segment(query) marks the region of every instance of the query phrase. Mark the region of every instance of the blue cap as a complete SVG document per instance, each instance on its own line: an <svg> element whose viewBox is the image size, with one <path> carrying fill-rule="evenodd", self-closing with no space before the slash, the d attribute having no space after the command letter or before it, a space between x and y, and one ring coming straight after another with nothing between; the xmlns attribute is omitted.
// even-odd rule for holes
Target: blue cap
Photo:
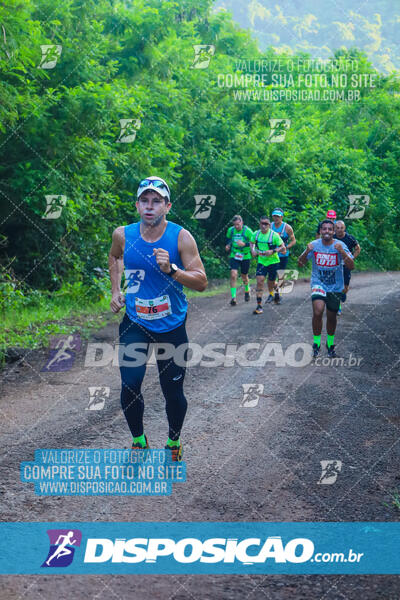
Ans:
<svg viewBox="0 0 400 600"><path fill-rule="evenodd" d="M282 216L283 218L284 214L283 210L282 210L278 208L277 208L272 211L272 216L276 215L277 216Z"/></svg>

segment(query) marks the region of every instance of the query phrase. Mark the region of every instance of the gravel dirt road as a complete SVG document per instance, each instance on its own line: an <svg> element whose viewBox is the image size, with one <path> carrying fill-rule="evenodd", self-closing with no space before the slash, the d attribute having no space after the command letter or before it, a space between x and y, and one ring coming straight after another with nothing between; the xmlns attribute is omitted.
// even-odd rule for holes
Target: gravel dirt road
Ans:
<svg viewBox="0 0 400 600"><path fill-rule="evenodd" d="M69 372L41 373L46 357L44 352L30 352L24 362L10 364L4 370L0 403L1 425L1 520L5 521L397 521L399 513L391 502L391 495L399 485L399 363L400 273L356 273L337 330L337 350L345 365L277 366L272 362L262 367L251 366L189 367L184 385L189 405L183 436L188 482L175 485L171 497L35 497L32 484L20 483L19 462L33 459L36 448L120 448L129 446L130 437L119 403L120 378L117 366L85 367L86 342ZM31 576L3 576L1 598L40 600L59 597L95 599L138 598L142 600L269 599L392 599L400 597L400 584L398 576L140 576ZM309 284L299 280L280 306L266 305L263 315L253 316L254 301L245 305L241 289L238 295L238 307L229 307L227 294L191 299L188 322L189 340L197 343L224 342L234 344L280 342L284 352L294 343L312 343ZM164 447L167 432L164 407L155 367L148 367L144 384L145 428L153 447ZM88 411L88 386L110 386L110 397L101 411ZM320 460L342 460L342 469L334 485L318 485L321 472ZM243 384L263 384L264 390L256 406L243 406ZM91 337L92 342L116 343L117 326L114 321ZM350 354L357 363L348 365Z"/></svg>

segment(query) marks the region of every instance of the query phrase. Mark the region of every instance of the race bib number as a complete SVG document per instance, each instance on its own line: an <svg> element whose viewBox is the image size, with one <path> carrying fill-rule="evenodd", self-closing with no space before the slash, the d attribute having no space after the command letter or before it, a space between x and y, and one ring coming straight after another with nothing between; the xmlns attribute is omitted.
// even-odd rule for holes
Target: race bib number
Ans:
<svg viewBox="0 0 400 600"><path fill-rule="evenodd" d="M238 252L234 255L234 259L236 260L240 260L239 261L243 260L244 255L243 254L243 253Z"/></svg>
<svg viewBox="0 0 400 600"><path fill-rule="evenodd" d="M319 286L313 286L312 289L312 295L316 294L323 297L326 297L326 291L322 288Z"/></svg>
<svg viewBox="0 0 400 600"><path fill-rule="evenodd" d="M145 299L135 298L135 302L136 312L138 317L147 320L152 320L159 319L163 318L172 314L171 305L170 299L168 295L165 295L160 297L152 299Z"/></svg>
<svg viewBox="0 0 400 600"><path fill-rule="evenodd" d="M337 253L314 252L315 260L316 265L320 266L329 267L335 267L339 265L338 257Z"/></svg>

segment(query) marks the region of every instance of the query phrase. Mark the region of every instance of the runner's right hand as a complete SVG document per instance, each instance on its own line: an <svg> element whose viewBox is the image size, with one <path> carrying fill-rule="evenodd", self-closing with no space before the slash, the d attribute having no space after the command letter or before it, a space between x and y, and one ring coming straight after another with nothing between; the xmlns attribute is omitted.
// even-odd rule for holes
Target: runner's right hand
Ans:
<svg viewBox="0 0 400 600"><path fill-rule="evenodd" d="M112 312L116 313L120 311L123 307L125 304L125 296L120 292L117 293L112 295L112 299L110 305Z"/></svg>

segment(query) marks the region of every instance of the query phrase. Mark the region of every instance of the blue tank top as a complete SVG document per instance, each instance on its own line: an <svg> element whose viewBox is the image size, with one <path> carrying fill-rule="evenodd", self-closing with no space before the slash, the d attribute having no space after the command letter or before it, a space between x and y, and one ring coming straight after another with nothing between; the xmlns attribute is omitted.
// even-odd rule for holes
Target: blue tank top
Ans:
<svg viewBox="0 0 400 600"><path fill-rule="evenodd" d="M153 248L163 248L169 252L170 262L175 264L180 268L184 269L178 250L178 236L182 227L169 221L162 236L157 242L146 242L140 235L140 222L125 226L125 239L124 262L126 285L126 313L130 320L153 332L167 332L177 328L185 321L187 310L187 302L182 285L160 270L153 253Z"/></svg>
<svg viewBox="0 0 400 600"><path fill-rule="evenodd" d="M289 236L285 229L286 225L287 224L283 221L281 225L278 229L273 222L271 225L271 229L280 235L280 236L282 240L286 247L289 240ZM288 257L290 253L288 249L286 253L287 254L278 253L278 256L282 257L283 256Z"/></svg>

